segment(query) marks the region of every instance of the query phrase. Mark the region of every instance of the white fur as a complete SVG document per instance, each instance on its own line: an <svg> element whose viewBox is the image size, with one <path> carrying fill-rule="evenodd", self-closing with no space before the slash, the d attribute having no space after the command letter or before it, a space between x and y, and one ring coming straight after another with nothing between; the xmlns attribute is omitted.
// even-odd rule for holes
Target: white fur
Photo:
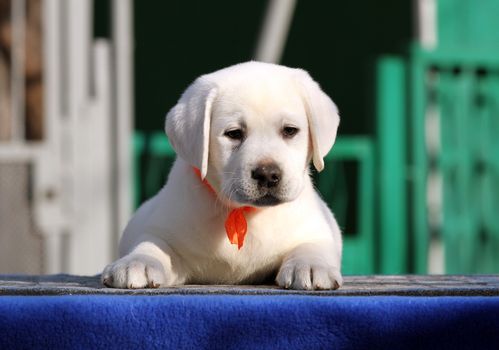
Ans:
<svg viewBox="0 0 499 350"><path fill-rule="evenodd" d="M298 289L330 289L339 287L343 282L340 271L342 244L340 230L330 210L314 190L308 171L310 160L320 172L324 166L323 158L333 146L339 121L336 106L305 71L266 63L248 62L199 77L184 93L177 104L167 115L165 129L178 157L170 173L167 183L157 195L142 205L127 226L120 244L121 259L107 266L102 275L103 283L111 287L134 288L166 286L193 283L227 284L258 283L277 272L276 282L279 286ZM248 229L244 245L240 250L228 241L224 226L229 210L245 205L257 206L257 210L246 214ZM276 163L283 173L278 187L270 189L259 187L250 174L262 161ZM230 129L243 129L246 137L242 140L230 139L225 133ZM299 132L291 138L282 136L285 125L298 128ZM216 192L212 193L194 172L193 167L197 167ZM265 195L270 195L278 201L278 205L265 205L257 201Z"/></svg>

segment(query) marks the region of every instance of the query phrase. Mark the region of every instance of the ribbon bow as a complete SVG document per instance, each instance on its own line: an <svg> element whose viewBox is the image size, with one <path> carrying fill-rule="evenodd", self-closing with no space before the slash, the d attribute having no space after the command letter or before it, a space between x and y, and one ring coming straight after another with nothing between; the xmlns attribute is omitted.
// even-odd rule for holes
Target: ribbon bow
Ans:
<svg viewBox="0 0 499 350"><path fill-rule="evenodd" d="M242 248L247 231L247 222L244 213L254 211L256 208L248 206L244 206L237 208L231 210L228 215L225 222L225 229L230 243L238 246L238 250ZM202 182L213 194L216 194L214 190L205 178ZM193 168L197 176L201 179L200 169L196 168Z"/></svg>

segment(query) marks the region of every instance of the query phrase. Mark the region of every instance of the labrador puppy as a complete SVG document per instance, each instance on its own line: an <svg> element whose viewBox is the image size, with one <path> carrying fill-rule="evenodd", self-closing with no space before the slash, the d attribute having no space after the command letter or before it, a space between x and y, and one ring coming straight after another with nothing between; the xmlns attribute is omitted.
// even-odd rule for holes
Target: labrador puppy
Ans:
<svg viewBox="0 0 499 350"><path fill-rule="evenodd" d="M102 282L109 287L124 288L138 288L193 284L249 284L260 283L275 275L280 287L296 289L335 289L342 285L341 266L342 243L340 229L330 210L313 188L309 170L310 162L320 172L324 166L323 159L335 142L339 119L337 107L304 70L257 62L248 62L226 68L200 77L193 82L166 116L165 131L178 156L171 170L166 184L159 193L140 207L127 226L120 243L120 259L107 266L102 275Z"/></svg>

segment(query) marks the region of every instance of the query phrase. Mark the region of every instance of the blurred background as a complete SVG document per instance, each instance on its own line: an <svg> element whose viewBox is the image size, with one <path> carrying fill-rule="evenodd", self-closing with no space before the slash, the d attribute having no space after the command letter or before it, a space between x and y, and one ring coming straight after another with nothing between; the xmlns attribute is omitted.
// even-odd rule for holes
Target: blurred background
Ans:
<svg viewBox="0 0 499 350"><path fill-rule="evenodd" d="M326 170L313 176L319 190L334 212L344 232L344 274L461 273L499 273L499 68L499 0L394 0L372 1L289 0L215 1L190 0L150 1L114 0L0 0L0 273L51 273L96 274L116 256L119 237L135 207L160 190L175 156L163 132L164 116L191 82L199 75L250 59L278 63L308 70L338 105L342 118L337 143L326 159Z"/></svg>

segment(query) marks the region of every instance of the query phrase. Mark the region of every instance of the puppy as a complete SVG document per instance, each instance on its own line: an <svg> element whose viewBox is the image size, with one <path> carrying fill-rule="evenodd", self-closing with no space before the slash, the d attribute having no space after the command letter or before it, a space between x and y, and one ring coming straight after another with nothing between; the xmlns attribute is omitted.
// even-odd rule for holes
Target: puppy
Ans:
<svg viewBox="0 0 499 350"><path fill-rule="evenodd" d="M143 204L128 224L120 243L120 259L106 267L102 275L102 282L109 287L124 288L138 288L193 284L248 284L261 283L277 273L276 282L280 287L296 289L335 289L342 285L341 266L342 243L340 229L330 210L315 191L309 173L310 161L319 172L324 168L323 159L335 142L339 119L336 106L305 71L267 63L247 62L201 76L190 85L166 117L165 131L178 156L171 170L166 184L157 195Z"/></svg>

